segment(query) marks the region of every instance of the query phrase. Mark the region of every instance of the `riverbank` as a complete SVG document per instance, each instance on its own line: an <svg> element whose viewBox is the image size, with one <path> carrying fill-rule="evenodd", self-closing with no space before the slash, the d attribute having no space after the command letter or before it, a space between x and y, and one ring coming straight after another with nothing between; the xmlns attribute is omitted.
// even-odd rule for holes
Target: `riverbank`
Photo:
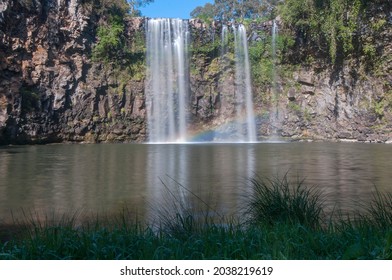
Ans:
<svg viewBox="0 0 392 280"><path fill-rule="evenodd" d="M167 212L163 210L158 223L145 225L137 221L126 212L119 216L79 223L76 215L62 218L56 221L47 220L39 221L29 218L22 222L17 222L13 225L0 225L0 259L142 259L146 260L165 259L287 259L392 259L392 194L374 193L371 203L365 206L362 212L349 216L337 212L327 216L322 209L323 195L312 188L308 188L300 182L294 185L285 180L266 180L258 178L251 181L254 191L242 213L234 218L219 217L219 213L210 212L201 214L193 211L189 206L181 204Z"/></svg>

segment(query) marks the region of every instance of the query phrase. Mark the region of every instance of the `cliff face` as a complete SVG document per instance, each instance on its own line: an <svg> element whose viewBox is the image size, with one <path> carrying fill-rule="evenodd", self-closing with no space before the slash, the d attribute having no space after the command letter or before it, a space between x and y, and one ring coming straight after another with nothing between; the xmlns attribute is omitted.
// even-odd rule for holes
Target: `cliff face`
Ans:
<svg viewBox="0 0 392 280"><path fill-rule="evenodd" d="M331 141L392 142L392 18L389 13L388 2L383 5L375 5L358 23L358 31L354 36L356 43L354 52L347 57L343 57L342 50L338 50L338 57L333 63L326 53L319 53L320 46L313 45L300 36L295 34L278 19L279 35L276 41L276 55L272 54L272 33L273 22L251 23L248 29L250 54L254 64L253 92L260 138L283 137L294 140L327 140ZM191 70L194 117L194 124L199 130L216 129L232 116L234 108L231 93L235 92L233 65L233 59L220 57L220 51L206 51L193 53L193 64L196 70ZM201 45L212 44L213 38L219 38L221 26L216 23L206 27L199 23L198 29L204 32L196 31L193 39ZM295 42L282 47L282 40L295 37Z"/></svg>
<svg viewBox="0 0 392 280"><path fill-rule="evenodd" d="M292 53L286 56L291 57L291 64L297 64L291 76L281 78L278 82L278 90L281 95L278 104L280 129L281 135L296 138L325 139L348 141L381 142L392 142L392 19L389 1L378 1L378 3L369 3L367 11L357 22L357 31L353 34L354 48L351 55L344 57L340 54L344 51L338 48L338 55L335 62L328 64L325 58L315 54L316 59L309 59L308 51L316 53L319 46L308 46L298 37ZM293 58L297 60L297 63L293 62Z"/></svg>
<svg viewBox="0 0 392 280"><path fill-rule="evenodd" d="M118 76L112 67L91 61L91 50L95 39L97 19L89 5L76 0L19 0L19 1L0 1L0 144L45 143L67 141L84 141L88 142L107 141L142 141L145 136L143 89L143 81L127 81L122 92L117 92L119 85ZM127 30L131 33L136 29L130 25Z"/></svg>
<svg viewBox="0 0 392 280"><path fill-rule="evenodd" d="M146 140L146 113L144 91L145 69L141 66L130 65L127 72L111 63L94 62L91 58L92 49L95 43L98 18L88 1L66 0L1 0L0 5L0 144L48 143L69 141L84 142L140 142ZM306 60L306 46L301 45L301 37L293 48L282 55L283 61L277 62L275 79L269 84L261 84L254 79L253 88L259 136L268 137L275 135L296 139L309 139L389 142L392 138L392 57L391 19L383 12L374 11L362 28L361 40L370 40L375 49L369 52L369 57L357 55L333 65L319 60ZM191 26L192 46L190 96L191 129L195 131L215 130L234 115L234 85L233 56L220 57L220 34L222 25L216 22L208 25L193 19ZM136 37L144 34L145 19L135 18L126 21L125 34L131 47ZM264 40L257 35L256 29L263 29L267 35L271 27L270 23L250 27L249 39L253 41ZM369 22L378 23L381 19L385 24L376 32L368 28ZM297 57L301 59L294 62L287 57ZM369 67L372 58L375 63Z"/></svg>

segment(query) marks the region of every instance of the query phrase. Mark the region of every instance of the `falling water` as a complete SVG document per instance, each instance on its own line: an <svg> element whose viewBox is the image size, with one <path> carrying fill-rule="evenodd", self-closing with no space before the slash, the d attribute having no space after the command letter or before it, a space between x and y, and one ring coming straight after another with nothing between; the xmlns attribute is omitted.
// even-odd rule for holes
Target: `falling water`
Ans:
<svg viewBox="0 0 392 280"><path fill-rule="evenodd" d="M278 26L276 20L273 20L272 31L271 30L272 36L272 57L273 67L272 72L273 70L272 77L272 91L274 98L274 102L272 112L271 124L273 128L273 135L276 135L277 125L279 117L279 113L277 104L278 100L277 81L276 60L277 53L276 50L276 40L278 33Z"/></svg>
<svg viewBox="0 0 392 280"><path fill-rule="evenodd" d="M221 43L221 57L222 57L227 53L228 37L228 27L225 25L222 26Z"/></svg>
<svg viewBox="0 0 392 280"><path fill-rule="evenodd" d="M253 106L250 70L247 36L245 27L242 24L234 28L235 44L235 54L236 76L236 91L235 95L236 99L236 111L238 123L237 130L238 141L247 142L254 142L257 140L256 133L256 127ZM240 121L245 114L245 124Z"/></svg>
<svg viewBox="0 0 392 280"><path fill-rule="evenodd" d="M189 37L188 22L180 19L149 19L147 25L147 65L148 71L146 85L146 94L148 125L149 142L162 142L185 141L187 133L187 119L186 112L189 83L189 69L188 49Z"/></svg>

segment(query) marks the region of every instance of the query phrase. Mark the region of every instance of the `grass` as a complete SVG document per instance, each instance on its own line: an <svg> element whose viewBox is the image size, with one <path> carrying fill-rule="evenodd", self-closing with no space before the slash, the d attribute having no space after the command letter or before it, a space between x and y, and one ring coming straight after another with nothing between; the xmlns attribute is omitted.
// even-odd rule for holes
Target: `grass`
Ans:
<svg viewBox="0 0 392 280"><path fill-rule="evenodd" d="M83 223L78 223L78 215L63 216L59 219L44 216L44 222L37 221L34 215L26 215L26 221L0 227L0 259L145 259L149 260L176 259L346 259L392 259L392 194L374 193L372 202L364 208L363 212L354 216L338 215L332 219L325 216L323 212L323 196L314 188L307 188L302 181L291 183L286 178L270 180L257 177L249 181L253 191L244 212L236 218L227 218L221 217L210 209L204 212L197 211L171 193L173 200L173 211L162 211L158 223L145 225L135 220L128 210L117 216L92 219ZM12 235L13 230L18 234ZM200 201L205 206L206 202Z"/></svg>
<svg viewBox="0 0 392 280"><path fill-rule="evenodd" d="M291 184L286 175L281 179L277 178L273 179L264 179L256 177L250 180L253 192L250 198L246 212L249 215L250 223L258 223L272 225L277 223L298 224L312 228L320 227L323 214L323 198L316 188L310 188L303 186L304 181L299 181L295 184Z"/></svg>

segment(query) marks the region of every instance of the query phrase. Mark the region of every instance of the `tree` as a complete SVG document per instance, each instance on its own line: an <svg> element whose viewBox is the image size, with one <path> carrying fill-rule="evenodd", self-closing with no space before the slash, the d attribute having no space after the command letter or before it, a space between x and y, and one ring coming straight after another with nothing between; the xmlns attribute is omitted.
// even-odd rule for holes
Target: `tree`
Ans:
<svg viewBox="0 0 392 280"><path fill-rule="evenodd" d="M211 4L212 3L208 3L204 5L206 6L199 6L194 9L191 13L191 17L195 18L206 19L212 19L216 17L216 9L215 5Z"/></svg>
<svg viewBox="0 0 392 280"><path fill-rule="evenodd" d="M141 16L140 8L154 2L154 0L83 0L89 2L94 2L97 13L100 15L106 16L111 15L120 15L125 16L127 13L131 16Z"/></svg>
<svg viewBox="0 0 392 280"><path fill-rule="evenodd" d="M204 6L195 8L191 13L191 17L205 18L209 18L217 20L224 20L229 21L237 19L256 18L267 16L272 14L276 6L283 0L215 0L213 4L208 3Z"/></svg>
<svg viewBox="0 0 392 280"><path fill-rule="evenodd" d="M141 12L139 9L142 7L144 7L149 4L154 2L154 0L128 0L128 3L130 7L129 10L129 14L132 16L141 16Z"/></svg>
<svg viewBox="0 0 392 280"><path fill-rule="evenodd" d="M90 4L94 10L97 15L102 19L100 20L106 21L109 16L114 15L118 15L123 16L128 12L129 8L129 6L126 0L84 0L83 3L86 4Z"/></svg>

